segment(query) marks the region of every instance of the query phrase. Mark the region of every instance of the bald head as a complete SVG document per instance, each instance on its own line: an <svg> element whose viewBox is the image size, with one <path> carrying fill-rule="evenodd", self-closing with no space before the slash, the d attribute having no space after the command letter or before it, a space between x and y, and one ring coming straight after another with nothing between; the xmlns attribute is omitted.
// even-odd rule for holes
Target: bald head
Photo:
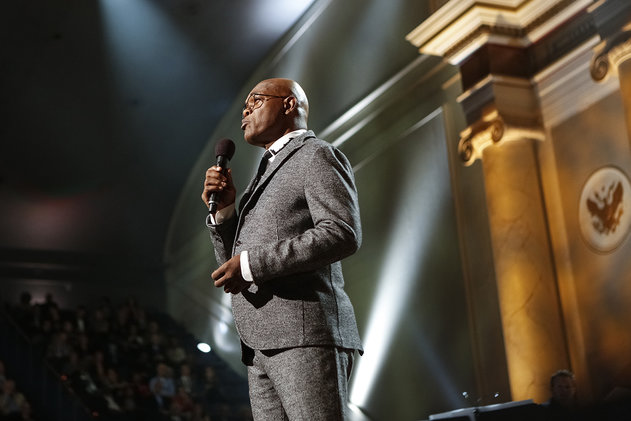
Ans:
<svg viewBox="0 0 631 421"><path fill-rule="evenodd" d="M301 86L294 80L283 78L273 78L264 80L256 85L252 92L259 92L272 93L275 95L286 96L290 96L294 97L296 101L295 108L295 113L291 113L294 117L302 121L297 128L306 128L307 126L309 107L307 96Z"/></svg>
<svg viewBox="0 0 631 421"><path fill-rule="evenodd" d="M292 80L283 78L274 78L261 81L253 88L246 99L244 108L241 128L244 132L245 140L254 145L266 147L285 134L298 129L307 129L307 125L309 106L305 92L298 83Z"/></svg>

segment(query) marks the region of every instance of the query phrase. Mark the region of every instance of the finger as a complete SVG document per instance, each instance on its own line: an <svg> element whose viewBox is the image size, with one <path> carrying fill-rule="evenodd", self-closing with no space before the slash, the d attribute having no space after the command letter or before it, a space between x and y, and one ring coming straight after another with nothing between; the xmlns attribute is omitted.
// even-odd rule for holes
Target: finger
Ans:
<svg viewBox="0 0 631 421"><path fill-rule="evenodd" d="M225 281L225 269L221 266L213 272L212 271L211 278L216 282L222 281L222 286Z"/></svg>
<svg viewBox="0 0 631 421"><path fill-rule="evenodd" d="M220 167L210 167L206 172L205 177L207 180L210 179L221 179L225 180L226 176L223 173Z"/></svg>
<svg viewBox="0 0 631 421"><path fill-rule="evenodd" d="M221 184L206 184L203 191L206 193L218 192L222 192L223 191L225 186L224 186Z"/></svg>
<svg viewBox="0 0 631 421"><path fill-rule="evenodd" d="M236 286L234 282L225 282L223 288L225 293L234 293L235 290L237 286Z"/></svg>
<svg viewBox="0 0 631 421"><path fill-rule="evenodd" d="M216 174L209 174L205 177L204 184L205 185L218 185L225 184L227 180L226 177L218 173Z"/></svg>
<svg viewBox="0 0 631 421"><path fill-rule="evenodd" d="M220 167L216 166L212 166L208 171L206 175L215 176L221 179L225 180L227 175L230 170L231 169L225 169L225 170Z"/></svg>
<svg viewBox="0 0 631 421"><path fill-rule="evenodd" d="M232 182L232 172L231 168L228 168L224 175L226 179L226 182Z"/></svg>
<svg viewBox="0 0 631 421"><path fill-rule="evenodd" d="M204 189L206 189L212 191L223 191L224 189L227 185L226 181L222 180L211 179L207 179L204 183Z"/></svg>

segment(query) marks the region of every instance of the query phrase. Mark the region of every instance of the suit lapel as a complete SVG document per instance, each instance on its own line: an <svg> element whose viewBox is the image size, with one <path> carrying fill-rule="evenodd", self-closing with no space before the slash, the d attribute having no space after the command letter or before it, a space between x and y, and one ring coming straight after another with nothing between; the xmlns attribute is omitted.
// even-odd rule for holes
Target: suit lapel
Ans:
<svg viewBox="0 0 631 421"><path fill-rule="evenodd" d="M273 161L268 164L268 167L256 186L252 187L255 179L251 180L242 197L239 204L239 212L242 216L244 209L251 207L256 201L251 199L258 197L259 190L264 189L268 181L289 158L299 149L303 146L305 141L309 138L314 138L315 136L312 131L308 131L293 139L277 153Z"/></svg>

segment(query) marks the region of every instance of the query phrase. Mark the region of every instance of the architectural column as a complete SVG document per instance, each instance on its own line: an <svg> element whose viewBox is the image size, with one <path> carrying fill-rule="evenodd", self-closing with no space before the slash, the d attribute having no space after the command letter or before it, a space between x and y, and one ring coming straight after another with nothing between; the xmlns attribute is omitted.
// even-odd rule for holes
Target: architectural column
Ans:
<svg viewBox="0 0 631 421"><path fill-rule="evenodd" d="M552 47L573 48L571 42L555 43L555 35L566 22L573 22L573 30L589 36L590 25L581 25L592 1L537 0L508 2L501 0L451 0L409 35L408 40L418 47L421 53L441 56L460 69L463 93L459 99L468 127L462 131L458 149L461 162L468 166L479 160L483 170L495 272L511 396L513 400L532 399L539 403L549 398L549 375L560 368L571 368L557 282L541 178L538 151L541 142L546 142L537 90L532 81L535 74L565 51L555 51ZM475 307L484 307L484 297L469 298L474 318L477 312ZM484 338L477 338L478 355L484 355ZM490 368L481 364L479 376L483 378Z"/></svg>
<svg viewBox="0 0 631 421"><path fill-rule="evenodd" d="M529 81L510 77L489 77L482 83L464 93L458 100L469 114L469 126L462 132L459 147L460 157L464 166L480 159L483 170L498 295L511 394L513 400L533 399L538 402L546 400L549 394L548 383L551 373L562 367L570 367L560 307L540 174L537 150L540 142L545 142L545 133L540 123L535 91ZM476 296L478 306L483 305Z"/></svg>
<svg viewBox="0 0 631 421"><path fill-rule="evenodd" d="M609 0L597 2L590 12L593 17L602 41L596 48L591 67L591 74L594 80L602 81L611 76L619 78L620 87L625 110L628 136L631 141L631 2L624 0Z"/></svg>

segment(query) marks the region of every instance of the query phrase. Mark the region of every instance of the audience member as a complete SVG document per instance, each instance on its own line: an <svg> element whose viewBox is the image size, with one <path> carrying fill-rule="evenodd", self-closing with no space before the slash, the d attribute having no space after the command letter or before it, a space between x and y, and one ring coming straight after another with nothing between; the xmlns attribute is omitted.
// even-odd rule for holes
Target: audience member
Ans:
<svg viewBox="0 0 631 421"><path fill-rule="evenodd" d="M576 395L576 384L574 374L568 370L559 370L551 376L550 383L550 390L551 396L549 400L541 405L544 410L544 415L546 420L563 421L570 421L579 420L580 411L578 411Z"/></svg>
<svg viewBox="0 0 631 421"><path fill-rule="evenodd" d="M72 320L76 331L80 333L87 333L90 328L88 318L88 314L85 305L80 305L77 309Z"/></svg>
<svg viewBox="0 0 631 421"><path fill-rule="evenodd" d="M135 403L140 410L146 411L154 406L154 402L151 390L150 390L148 382L145 375L142 371L134 371L132 375L131 386Z"/></svg>
<svg viewBox="0 0 631 421"><path fill-rule="evenodd" d="M90 344L90 338L88 334L84 333L79 333L76 338L74 349L77 353L80 360L82 360L89 357L94 351Z"/></svg>
<svg viewBox="0 0 631 421"><path fill-rule="evenodd" d="M29 335L32 335L37 328L39 324L37 307L33 306L31 301L33 296L28 292L26 291L21 293L18 306L13 311L13 316L16 322L21 328L25 332Z"/></svg>
<svg viewBox="0 0 631 421"><path fill-rule="evenodd" d="M33 414L31 406L29 402L25 400L22 404L21 407L20 414L17 416L12 420L10 421L34 421Z"/></svg>
<svg viewBox="0 0 631 421"><path fill-rule="evenodd" d="M155 363L162 362L167 362L166 351L163 345L163 335L159 332L154 332L149 336L149 340L146 349L148 356L151 361Z"/></svg>
<svg viewBox="0 0 631 421"><path fill-rule="evenodd" d="M181 388L188 394L192 396L194 395L195 382L191 374L191 369L189 364L185 363L180 365L178 378L177 376L176 381L176 387Z"/></svg>
<svg viewBox="0 0 631 421"><path fill-rule="evenodd" d="M175 335L170 335L167 339L166 354L168 361L173 365L178 366L183 363L187 360L188 356L186 352L179 342Z"/></svg>
<svg viewBox="0 0 631 421"><path fill-rule="evenodd" d="M66 362L61 366L60 373L64 379L69 379L73 378L76 374L80 372L81 368L81 360L77 351L73 349L70 354Z"/></svg>
<svg viewBox="0 0 631 421"><path fill-rule="evenodd" d="M176 393L173 397L171 401L171 407L176 407L178 413L186 419L190 418L192 412L194 408L193 400L189 394L182 387L178 387Z"/></svg>
<svg viewBox="0 0 631 421"><path fill-rule="evenodd" d="M15 381L11 379L6 379L2 388L2 394L0 394L0 414L5 418L15 417L22 412L22 406L26 400L23 394L16 390L16 386Z"/></svg>
<svg viewBox="0 0 631 421"><path fill-rule="evenodd" d="M68 341L68 334L64 331L60 331L54 334L52 342L48 346L46 352L46 357L51 364L58 370L67 362L71 353L72 349Z"/></svg>
<svg viewBox="0 0 631 421"><path fill-rule="evenodd" d="M225 400L224 394L219 384L216 379L216 371L211 367L207 365L204 369L204 375L199 387L197 394L205 405L206 410L212 413L216 413L218 410L218 405Z"/></svg>
<svg viewBox="0 0 631 421"><path fill-rule="evenodd" d="M203 406L201 402L196 402L194 403L193 412L192 410L190 421L211 421L210 416L206 411Z"/></svg>
<svg viewBox="0 0 631 421"><path fill-rule="evenodd" d="M156 373L154 377L152 377L149 383L149 387L160 409L168 409L172 398L175 394L175 385L172 376L170 367L163 363L158 363L156 369Z"/></svg>
<svg viewBox="0 0 631 421"><path fill-rule="evenodd" d="M45 349L51 341L54 334L53 324L51 320L46 319L39 321L37 327L33 330L32 337L32 341L33 345L37 348L41 348Z"/></svg>
<svg viewBox="0 0 631 421"><path fill-rule="evenodd" d="M109 332L109 321L106 317L105 314L101 308L96 308L98 309L94 310L91 322L92 330L95 334L100 335L107 335Z"/></svg>
<svg viewBox="0 0 631 421"><path fill-rule="evenodd" d="M102 382L102 389L110 395L117 402L123 402L125 395L125 391L127 387L127 383L121 380L117 370L113 367L109 367L106 371L106 375Z"/></svg>
<svg viewBox="0 0 631 421"><path fill-rule="evenodd" d="M6 372L4 363L1 359L0 362L0 390L1 390L4 384L7 379L6 376Z"/></svg>
<svg viewBox="0 0 631 421"><path fill-rule="evenodd" d="M98 384L102 384L102 383L106 376L106 368L104 353L101 349L97 349L88 360L89 362L89 371L91 376Z"/></svg>
<svg viewBox="0 0 631 421"><path fill-rule="evenodd" d="M57 303L54 299L52 293L48 292L45 296L44 302L39 305L41 312L43 318L58 318L59 312L59 307Z"/></svg>

